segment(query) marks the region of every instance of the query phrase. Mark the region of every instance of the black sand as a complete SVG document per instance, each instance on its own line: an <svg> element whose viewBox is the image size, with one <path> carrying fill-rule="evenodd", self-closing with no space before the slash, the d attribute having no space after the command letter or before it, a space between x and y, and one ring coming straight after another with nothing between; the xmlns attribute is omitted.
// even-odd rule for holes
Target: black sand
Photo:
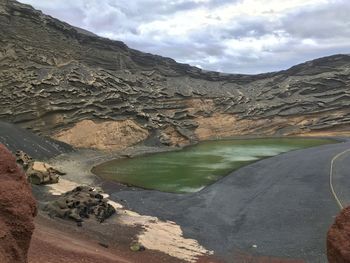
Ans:
<svg viewBox="0 0 350 263"><path fill-rule="evenodd" d="M330 191L329 180L329 172L331 159L338 153L350 148L350 142L346 142L289 152L278 156L260 161L245 167L233 173L212 185L195 194L180 195L144 190L125 190L113 191L113 187L106 185L105 190L112 192L112 197L117 201L121 199L125 200L130 208L138 212L174 221L181 226L186 236L197 239L204 246L229 260L236 251L242 251L252 254L299 259L303 259L309 262L326 262L326 233L339 209ZM345 166L349 167L346 162L338 164Z"/></svg>
<svg viewBox="0 0 350 263"><path fill-rule="evenodd" d="M48 138L44 138L37 135L28 130L22 129L16 125L7 123L0 121L0 143L5 145L7 148L13 152L20 150L24 151L32 157L36 159L46 159L54 157L62 153L68 152L73 150L72 147L64 143L53 140Z"/></svg>

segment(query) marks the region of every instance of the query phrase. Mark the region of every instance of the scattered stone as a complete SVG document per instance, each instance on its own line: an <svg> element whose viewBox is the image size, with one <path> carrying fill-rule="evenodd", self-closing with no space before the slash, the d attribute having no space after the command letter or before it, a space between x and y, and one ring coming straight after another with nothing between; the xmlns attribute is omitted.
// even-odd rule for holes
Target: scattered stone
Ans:
<svg viewBox="0 0 350 263"><path fill-rule="evenodd" d="M90 218L91 215L94 215L97 221L101 223L114 214L116 211L113 206L108 203L108 199L104 198L102 194L94 189L88 186L79 186L71 191L67 192L61 196L56 200L48 203L44 209L48 212L50 216L55 216L61 218L74 220L79 226L86 219Z"/></svg>
<svg viewBox="0 0 350 263"><path fill-rule="evenodd" d="M130 247L130 250L134 252L143 251L145 250L145 247L139 243L132 243Z"/></svg>
<svg viewBox="0 0 350 263"><path fill-rule="evenodd" d="M121 154L121 157L128 158L132 158L132 154Z"/></svg>
<svg viewBox="0 0 350 263"><path fill-rule="evenodd" d="M16 162L22 166L25 172L28 168L29 168L29 166L33 161L33 159L28 155L24 152L20 150L19 150L15 152L16 158Z"/></svg>
<svg viewBox="0 0 350 263"><path fill-rule="evenodd" d="M98 243L98 244L103 247L108 248L109 248L109 245L105 243L101 242Z"/></svg>

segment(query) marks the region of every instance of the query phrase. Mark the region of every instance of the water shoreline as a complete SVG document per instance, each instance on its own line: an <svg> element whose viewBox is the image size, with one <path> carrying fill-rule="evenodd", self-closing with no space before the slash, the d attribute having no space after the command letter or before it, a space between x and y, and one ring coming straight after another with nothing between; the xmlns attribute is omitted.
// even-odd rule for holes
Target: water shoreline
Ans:
<svg viewBox="0 0 350 263"><path fill-rule="evenodd" d="M105 161L117 158L133 157L158 152L174 150L174 148L162 147L135 146L123 151L110 153L92 150L80 150L54 158L49 162L68 172L63 178L84 184L101 186L111 197L113 201L120 202L128 209L143 215L154 216L165 221L169 220L177 223L183 229L185 238L192 238L199 241L206 248L214 250L219 255L226 257L229 243L219 249L214 241L225 237L218 231L210 228L216 225L221 225L226 231L225 238L232 239L229 229L233 227L229 222L240 217L236 211L250 199L245 197L246 193L252 194L259 192L269 193L258 189L263 189L270 184L268 178L262 175L268 174L274 178L275 174L270 170L281 162L286 163L282 166L286 169L295 163L294 158L300 158L300 154L305 155L291 171L296 172L300 176L305 168L299 167L301 160L313 158L317 155L328 156L327 149L342 149L347 145L343 143L338 143L283 153L271 158L264 159L242 168L197 192L193 194L177 194L160 192L155 190L146 190L134 187L128 187L109 181L104 180L91 173L91 167ZM273 253L267 249L259 252L263 254L283 256L277 245ZM321 158L315 166L315 172L328 163ZM246 185L245 181L252 177L260 179ZM347 138L331 137L338 141L346 142ZM233 240L242 239L240 242L248 239L235 236ZM321 181L317 180L312 184L319 185ZM294 184L286 183L281 188ZM202 211L201 207L205 204L206 209ZM329 220L326 215L325 220L327 225ZM255 188L246 191L246 187ZM233 187L229 192L226 187ZM261 209L254 204L253 208ZM276 213L270 210L269 215ZM309 165L316 161L310 161ZM240 193L244 189L245 194ZM208 219L207 213L211 213ZM262 226L263 229L270 226ZM264 172L263 168L269 170ZM315 210L310 211L317 214ZM271 204L275 202L270 200ZM251 176L247 177L247 173ZM214 225L206 225L209 223ZM194 229L202 229L201 231Z"/></svg>
<svg viewBox="0 0 350 263"><path fill-rule="evenodd" d="M93 166L91 172L102 180L117 182L130 187L134 187L146 190L154 190L163 191L171 193L190 193L199 191L236 170L245 166L263 159L269 158L282 153L299 149L308 148L324 144L336 143L337 141L329 138L275 137L254 137L244 138L240 137L217 140L209 140L185 147L179 148L166 148L134 154L124 154L118 158L114 158ZM203 160L202 152L210 155L211 160ZM220 153L214 153L218 150L218 146L221 150ZM216 162L212 160L213 157L218 160ZM119 178L117 170L121 173ZM187 155L184 160L182 156ZM238 148L242 150L237 152ZM210 175L210 179L206 177ZM159 154L166 152L166 154ZM165 164L169 162L168 166Z"/></svg>

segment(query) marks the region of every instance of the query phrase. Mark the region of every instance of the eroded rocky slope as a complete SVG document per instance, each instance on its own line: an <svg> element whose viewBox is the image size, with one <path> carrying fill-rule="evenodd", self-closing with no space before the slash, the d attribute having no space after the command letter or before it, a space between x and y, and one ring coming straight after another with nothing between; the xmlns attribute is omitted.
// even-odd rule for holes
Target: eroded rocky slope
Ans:
<svg viewBox="0 0 350 263"><path fill-rule="evenodd" d="M350 115L349 101L350 91L350 55L337 55L319 59L301 64L284 71L257 75L225 74L204 71L188 65L177 63L172 59L144 53L128 48L124 43L94 36L48 16L26 5L14 1L0 0L0 119L19 124L23 127L32 129L39 134L48 135L77 146L102 148L121 148L151 138L164 144L179 145L203 139L249 134L258 135L282 135L339 132L347 133L349 129ZM81 139L88 135L90 140ZM126 138L127 133L134 135Z"/></svg>

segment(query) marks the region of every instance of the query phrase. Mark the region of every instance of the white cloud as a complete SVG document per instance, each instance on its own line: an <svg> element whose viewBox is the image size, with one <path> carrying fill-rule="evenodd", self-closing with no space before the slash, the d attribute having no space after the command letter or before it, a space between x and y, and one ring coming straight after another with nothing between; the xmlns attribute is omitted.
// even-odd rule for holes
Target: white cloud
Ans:
<svg viewBox="0 0 350 263"><path fill-rule="evenodd" d="M67 1L59 0L43 1L39 0L20 0L28 3L48 14L74 25L88 30L102 36L122 41L131 47L144 51L174 58L178 61L200 66L205 69L242 73L256 73L284 69L296 63L322 56L338 53L349 53L350 47L350 21L348 17L350 10L350 1L346 0L194 0L82 0Z"/></svg>

